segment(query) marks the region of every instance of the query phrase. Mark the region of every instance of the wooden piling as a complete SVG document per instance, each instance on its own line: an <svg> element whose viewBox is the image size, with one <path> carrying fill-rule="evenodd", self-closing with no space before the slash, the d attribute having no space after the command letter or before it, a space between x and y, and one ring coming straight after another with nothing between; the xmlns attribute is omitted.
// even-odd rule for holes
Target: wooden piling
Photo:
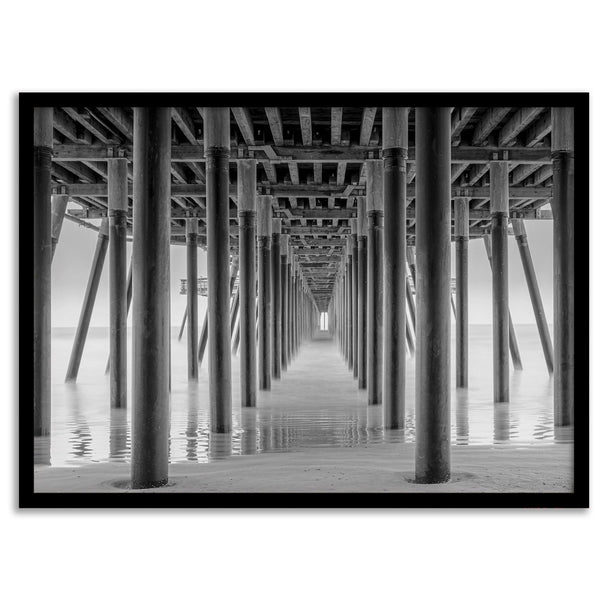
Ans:
<svg viewBox="0 0 600 600"><path fill-rule="evenodd" d="M346 265L346 297L347 325L348 337L347 341L348 369L354 370L354 335L355 337L353 318L354 314L353 297L354 284L353 279L353 253L354 249L353 244L354 240L350 234L346 239L346 256L347 260Z"/></svg>
<svg viewBox="0 0 600 600"><path fill-rule="evenodd" d="M50 106L33 109L34 132L33 143L34 169L33 174L33 270L32 276L33 282L33 375L34 436L49 436L51 427L51 272L52 252L51 217L51 163L53 139L53 110Z"/></svg>
<svg viewBox="0 0 600 600"><path fill-rule="evenodd" d="M228 287L228 277L230 259L229 224L229 165L230 143L230 109L226 107L204 107L204 137L206 164L206 204L208 303L209 387L211 421L210 426L212 433L229 433L231 429L232 414L231 399L231 337L229 308L231 293Z"/></svg>
<svg viewBox="0 0 600 600"><path fill-rule="evenodd" d="M280 278L281 286L281 367L283 371L287 370L288 319L288 264L289 242L289 234L281 234L281 244L280 242L281 252Z"/></svg>
<svg viewBox="0 0 600 600"><path fill-rule="evenodd" d="M384 289L383 306L384 355L383 362L383 382L384 428L389 429L404 429L405 409L406 348L406 298L405 294L406 232L406 162L408 150L408 108L383 107L383 213L384 217L383 238L383 285Z"/></svg>
<svg viewBox="0 0 600 600"><path fill-rule="evenodd" d="M188 324L187 325L187 348L188 380L194 381L198 380L199 365L197 357L198 343L198 218L187 218L186 223L187 285L187 306L186 311Z"/></svg>
<svg viewBox="0 0 600 600"><path fill-rule="evenodd" d="M281 248L280 244L281 230L281 218L274 218L272 221L271 273L272 295L272 351L271 355L272 361L272 377L275 379L281 379Z"/></svg>
<svg viewBox="0 0 600 600"><path fill-rule="evenodd" d="M443 107L416 107L416 161L417 183L416 221L417 297L416 386L416 447L415 478L418 483L440 483L448 481L451 473L450 454L450 206L450 109Z"/></svg>
<svg viewBox="0 0 600 600"><path fill-rule="evenodd" d="M132 452L132 488L158 487L167 484L170 422L169 397L170 362L169 353L170 331L170 248L171 180L171 109L163 107L134 108L133 155L134 237L133 244L133 379Z"/></svg>
<svg viewBox="0 0 600 600"><path fill-rule="evenodd" d="M352 326L353 336L352 340L353 344L353 376L356 380L358 377L358 308L358 244L356 224L356 218L350 221L351 228L352 266Z"/></svg>
<svg viewBox="0 0 600 600"><path fill-rule="evenodd" d="M357 234L358 268L358 321L357 325L358 357L358 389L366 389L367 385L367 232L366 209L366 198L362 196L357 198Z"/></svg>
<svg viewBox="0 0 600 600"><path fill-rule="evenodd" d="M454 220L456 280L456 387L463 388L468 387L468 255L469 233L469 199L456 197L454 201Z"/></svg>
<svg viewBox="0 0 600 600"><path fill-rule="evenodd" d="M255 340L256 330L256 210L256 161L252 159L238 161L238 216L240 233L239 252L240 267L239 271L240 315L239 333L240 339L240 359L241 403L242 407L256 407L257 379L256 344Z"/></svg>
<svg viewBox="0 0 600 600"><path fill-rule="evenodd" d="M508 237L508 218L509 198L508 163L504 161L492 161L490 165L490 194L492 267L493 339L494 402L509 402L509 365L508 358L509 354L508 261L507 241Z"/></svg>
<svg viewBox="0 0 600 600"><path fill-rule="evenodd" d="M574 326L575 315L574 292L574 245L575 227L574 204L574 109L570 107L552 107L552 129L553 192L552 196L554 256L554 418L554 426L569 426L574 424Z"/></svg>
<svg viewBox="0 0 600 600"><path fill-rule="evenodd" d="M84 348L102 271L107 251L109 231L108 218L103 218L98 235L98 236L87 285L84 296L82 307L66 375L65 382L76 382Z"/></svg>
<svg viewBox="0 0 600 600"><path fill-rule="evenodd" d="M513 364L514 370L521 370L523 368L517 339L513 324L511 312L509 307L508 316L509 340L509 349ZM491 270L493 269L492 260L492 251L491 236L488 234L483 236L484 244Z"/></svg>
<svg viewBox="0 0 600 600"><path fill-rule="evenodd" d="M271 252L272 230L272 196L259 196L257 212L258 260L258 276L259 326L259 354L258 358L259 368L259 390L271 390L271 372L272 368L271 357L271 328L272 322L271 309Z"/></svg>
<svg viewBox="0 0 600 600"><path fill-rule="evenodd" d="M64 194L57 194L52 196L51 209L51 228L52 250L52 259L53 259L55 251L60 235L67 205L69 200L69 196Z"/></svg>
<svg viewBox="0 0 600 600"><path fill-rule="evenodd" d="M126 256L128 201L128 185L127 158L112 158L108 162L109 262L109 324L110 370L109 374L110 388L110 408L125 408L127 404L127 315L128 311L127 300L127 260Z"/></svg>
<svg viewBox="0 0 600 600"><path fill-rule="evenodd" d="M539 288L532 259L525 227L524 223L522 219L513 219L512 221L515 240L517 243L530 297L538 331L547 367L549 374L553 373L553 351L551 338Z"/></svg>
<svg viewBox="0 0 600 600"><path fill-rule="evenodd" d="M367 299L368 322L367 327L367 379L368 401L369 405L378 405L382 403L383 351L383 235L383 162L378 160L366 162L367 182L368 254Z"/></svg>

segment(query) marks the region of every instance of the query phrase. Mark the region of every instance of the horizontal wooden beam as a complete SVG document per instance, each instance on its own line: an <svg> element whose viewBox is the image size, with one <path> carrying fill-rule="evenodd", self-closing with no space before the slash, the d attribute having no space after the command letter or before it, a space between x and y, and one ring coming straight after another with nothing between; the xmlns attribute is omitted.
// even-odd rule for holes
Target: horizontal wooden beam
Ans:
<svg viewBox="0 0 600 600"><path fill-rule="evenodd" d="M345 220L357 218L357 209L312 209L301 209L287 210L293 219L325 219L329 220L340 219ZM547 220L552 218L551 211L538 208L534 210L526 209L509 209L509 218L520 218L534 220ZM197 207L186 208L178 207L171 207L171 219L201 218L206 219L206 209ZM81 219L98 219L108 216L108 208L84 208L68 210L68 214ZM477 221L491 218L489 210L482 210L472 209L469 213L469 220ZM415 219L415 209L410 207L406 209L406 219ZM237 217L237 210L233 207L230 211L230 221L235 221ZM307 226L299 226L297 235L307 235ZM324 235L332 235L327 227L323 233L318 233L319 228L315 228L315 234ZM274 210L275 215L280 216L283 210ZM292 229L286 233L294 233L293 226L288 226ZM129 218L133 218L133 214L130 210Z"/></svg>
<svg viewBox="0 0 600 600"><path fill-rule="evenodd" d="M335 197L348 200L352 196L364 196L366 192L365 186L354 186L350 197L346 194L348 186L333 184L267 184L258 186L257 190L260 195L271 195L277 198ZM55 185L52 193L61 193L72 196L107 197L108 193L108 187L106 183L70 183L66 184ZM550 198L552 194L552 189L545 186L510 186L509 191L509 199L533 199ZM206 197L206 184L200 184L181 183L171 185L171 197ZM488 199L490 195L490 186L451 186L451 197L462 197ZM407 190L407 196L410 200L416 196L416 185L408 185ZM233 198L237 198L237 185L232 184L229 188L229 195ZM131 197L133 193L133 185L129 184L128 193ZM58 192L59 188L65 191Z"/></svg>
<svg viewBox="0 0 600 600"><path fill-rule="evenodd" d="M263 145L261 146L240 146L232 150L231 163L246 158L268 159L273 164L294 162L301 163L321 162L334 164L340 161L358 163L382 157L379 147L359 146L281 146ZM527 163L552 164L550 148L542 147L524 147L518 146L504 147L488 146L484 147L458 146L452 148L452 163L486 163L496 159L522 164ZM115 157L132 158L132 148L131 144L120 145L106 145L58 144L53 147L53 159L61 161L103 161ZM171 147L172 162L205 162L203 144L176 144ZM408 162L415 162L415 149L412 145L408 150Z"/></svg>

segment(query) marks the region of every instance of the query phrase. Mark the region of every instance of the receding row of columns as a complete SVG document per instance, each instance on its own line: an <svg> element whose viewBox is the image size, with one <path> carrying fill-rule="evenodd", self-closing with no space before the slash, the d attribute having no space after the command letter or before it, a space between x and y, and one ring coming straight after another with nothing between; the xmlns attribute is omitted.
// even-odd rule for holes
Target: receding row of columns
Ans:
<svg viewBox="0 0 600 600"><path fill-rule="evenodd" d="M450 375L450 108L416 108L416 258L406 246L406 194L407 108L383 108L383 160L366 163L367 197L358 199L358 216L352 227L330 313L345 356L360 388L367 388L368 404L384 404L384 426L395 429L404 426L404 403L406 340L411 348L406 306L416 331L417 452L415 469L418 482L446 481L450 475L449 391ZM132 482L134 487L162 486L168 479L170 350L169 246L170 242L170 108L135 108L133 156L134 171L133 308L133 415ZM256 406L256 387L267 390L288 366L304 338L315 329L319 316L279 220L272 218L272 197L256 195L256 163L252 160L238 161L240 237L239 253L240 277L239 292L242 406ZM198 220L189 218L186 227L188 251L188 374L191 381L198 378L197 354L201 361L208 339L211 431L231 431L231 332L236 313L230 299L238 258L230 265L229 230L229 108L205 108L205 133L209 302L203 330L198 343L197 286ZM552 109L553 130L555 302L554 357L522 222L513 223L549 371L555 370L555 425L573 424L574 323L573 284L574 234L574 176L573 109ZM52 108L34 110L34 435L47 436L50 432L50 269L68 198L59 194L51 201ZM128 212L126 159L109 159L109 216L102 223L66 380L76 379L104 257L109 245L111 407L126 407L126 322L127 318L126 221ZM511 346L507 272L508 164L502 160L491 162L491 252L493 286L494 401L508 402L508 354ZM454 201L457 263L457 386L468 384L468 310L467 306L468 202L461 198ZM416 308L407 289L406 258L416 285Z"/></svg>
<svg viewBox="0 0 600 600"><path fill-rule="evenodd" d="M331 323L344 357L357 378L359 389L367 389L368 404L383 404L384 426L391 429L404 427L405 368L406 352L412 350L410 322L415 323L416 345L416 481L447 482L450 476L450 244L451 240L450 131L450 108L416 108L416 165L417 169L416 248L406 247L406 178L407 108L383 108L383 159L366 163L366 198L357 197L357 218L349 236L329 310ZM529 249L524 224L519 218L512 221L548 371L552 373L561 359L564 364L555 386L555 425L567 425L573 422L573 299L573 134L572 109L553 109L553 155L555 184L553 190L555 273L555 345L554 354ZM493 398L496 403L509 402L509 353L517 370L523 368L508 304L508 262L509 190L508 161L497 160L490 162L490 235L484 241L492 272L493 324ZM468 387L468 281L469 199L460 197L454 199L454 235L456 258L456 387ZM407 260L416 289L416 307L406 273Z"/></svg>

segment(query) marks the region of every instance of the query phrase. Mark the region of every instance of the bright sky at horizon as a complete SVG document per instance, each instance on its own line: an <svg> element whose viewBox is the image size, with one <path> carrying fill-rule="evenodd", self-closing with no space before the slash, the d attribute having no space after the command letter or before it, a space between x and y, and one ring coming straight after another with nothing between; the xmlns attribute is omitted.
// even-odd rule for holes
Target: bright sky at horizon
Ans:
<svg viewBox="0 0 600 600"><path fill-rule="evenodd" d="M52 327L75 327L77 324L97 239L97 233L65 220L53 262L52 273ZM469 322L473 324L487 324L492 322L491 301L491 272L482 240L476 239L469 243ZM533 261L548 322L552 325L552 222L545 220L525 222ZM527 324L535 322L516 243L511 236L509 240L509 268L510 308L514 324ZM185 308L185 296L179 293L181 279L186 277L186 250L184 246L172 245L171 250L171 318L173 326L180 324ZM108 300L108 257L105 262L90 326L95 327L108 326L109 305ZM206 275L206 253L199 250L199 275ZM200 297L199 305L200 315L205 311L205 299ZM452 276L454 276L454 245L452 245ZM131 242L128 246L128 262L131 254Z"/></svg>

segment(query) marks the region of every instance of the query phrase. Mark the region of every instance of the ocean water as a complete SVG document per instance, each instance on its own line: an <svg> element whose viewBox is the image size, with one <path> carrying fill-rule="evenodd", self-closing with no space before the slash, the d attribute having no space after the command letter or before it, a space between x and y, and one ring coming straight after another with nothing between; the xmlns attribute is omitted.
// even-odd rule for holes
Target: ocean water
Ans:
<svg viewBox="0 0 600 600"><path fill-rule="evenodd" d="M414 442L415 364L414 357L407 360L406 427L401 431L389 432L382 428L382 407L367 407L366 391L359 390L334 340L323 332L307 341L280 380L273 381L272 390L259 393L256 409L241 409L239 394L239 359L232 356L233 410L233 430L231 434L211 434L209 428L208 372L206 359L202 364L198 384L187 382L186 335L178 342L178 327L172 328L172 369L170 459L172 463L220 460L232 455L296 451L302 448L350 447L377 444ZM454 361L452 365L452 445L526 446L532 444L552 444L572 441L572 430L555 431L553 423L553 378L548 375L535 325L515 326L524 369L520 371L511 370L510 403L495 406L492 397L491 325L471 325L469 333L469 390L454 389ZM65 384L64 379L75 332L75 328L55 328L52 340L52 430L49 448L36 441L36 461L41 464L69 466L111 461L129 461L131 446L131 381L127 409L110 409L109 382L104 372L108 354L108 328L93 328L89 331L77 383ZM129 350L131 354L131 335L129 331Z"/></svg>

